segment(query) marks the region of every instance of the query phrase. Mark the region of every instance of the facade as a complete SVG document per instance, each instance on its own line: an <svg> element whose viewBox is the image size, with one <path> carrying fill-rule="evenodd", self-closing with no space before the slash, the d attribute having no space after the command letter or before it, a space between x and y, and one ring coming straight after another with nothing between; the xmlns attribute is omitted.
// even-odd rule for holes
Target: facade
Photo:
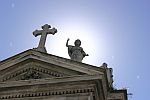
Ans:
<svg viewBox="0 0 150 100"><path fill-rule="evenodd" d="M78 62L68 59L52 55L47 53L41 52L38 51L34 49L30 49L0 62L0 100L127 100L127 91L125 90L114 90L112 85L113 81L112 76L112 70L111 68L107 68L106 64L103 64L103 65L99 67Z"/></svg>

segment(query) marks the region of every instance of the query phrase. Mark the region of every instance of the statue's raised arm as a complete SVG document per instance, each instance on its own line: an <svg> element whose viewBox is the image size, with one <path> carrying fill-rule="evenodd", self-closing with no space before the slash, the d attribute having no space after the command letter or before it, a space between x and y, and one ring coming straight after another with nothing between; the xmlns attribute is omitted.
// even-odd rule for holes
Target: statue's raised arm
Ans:
<svg viewBox="0 0 150 100"><path fill-rule="evenodd" d="M82 47L80 47L81 43L82 42L78 39L74 42L75 46L69 45L68 46L68 41L71 39L68 38L66 43L66 47L68 47L68 53L71 59L72 60L81 62L82 60L85 56L89 56L89 55L85 53Z"/></svg>
<svg viewBox="0 0 150 100"><path fill-rule="evenodd" d="M66 43L66 47L70 46L68 44L68 41L71 39L68 38Z"/></svg>

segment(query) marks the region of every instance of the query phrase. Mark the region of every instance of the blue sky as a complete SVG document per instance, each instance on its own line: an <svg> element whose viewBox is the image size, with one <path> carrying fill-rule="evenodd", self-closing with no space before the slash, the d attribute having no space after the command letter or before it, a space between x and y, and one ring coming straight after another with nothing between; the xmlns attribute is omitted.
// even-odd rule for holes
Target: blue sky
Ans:
<svg viewBox="0 0 150 100"><path fill-rule="evenodd" d="M33 37L32 32L36 29L41 29L41 26L45 24L49 24L53 27L57 28L58 32L54 35L49 35L47 39L46 46L48 53L52 54L66 58L69 58L65 45L67 38L70 38L69 44L73 44L75 39L80 39L85 52L90 55L84 59L82 63L87 63L93 65L100 66L105 61L108 65L108 66L113 68L114 80L114 86L119 89L126 88L128 89L128 93L133 93L133 97L129 96L129 100L149 100L150 96L148 90L150 90L150 82L149 78L150 62L150 22L150 0L0 0L0 40L0 46L1 44L0 53L0 60L3 60L7 58L31 48L37 47L39 41L39 37Z"/></svg>

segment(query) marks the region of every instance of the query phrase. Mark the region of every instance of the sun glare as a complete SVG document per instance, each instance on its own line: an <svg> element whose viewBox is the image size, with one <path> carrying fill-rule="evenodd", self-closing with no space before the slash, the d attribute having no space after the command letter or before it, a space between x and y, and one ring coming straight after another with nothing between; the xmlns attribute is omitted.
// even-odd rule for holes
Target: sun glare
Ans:
<svg viewBox="0 0 150 100"><path fill-rule="evenodd" d="M46 46L49 53L52 54L66 58L69 58L67 49L66 44L66 42L68 38L70 39L69 44L70 45L74 45L74 41L77 39L80 39L81 41L81 46L88 55L89 53L89 57L85 57L83 61L83 62L90 63L94 62L96 60L93 58L99 58L95 56L97 56L96 52L101 52L99 51L100 50L96 51L98 49L94 49L97 48L95 47L102 44L103 43L98 43L93 33L96 33L96 31L92 31L97 29L95 29L86 22L80 21L76 21L70 22L72 21L65 21L67 22L58 23L59 25L60 26L56 27L58 29L58 33L55 33L57 34L53 36L49 36L50 39L47 39L47 44Z"/></svg>

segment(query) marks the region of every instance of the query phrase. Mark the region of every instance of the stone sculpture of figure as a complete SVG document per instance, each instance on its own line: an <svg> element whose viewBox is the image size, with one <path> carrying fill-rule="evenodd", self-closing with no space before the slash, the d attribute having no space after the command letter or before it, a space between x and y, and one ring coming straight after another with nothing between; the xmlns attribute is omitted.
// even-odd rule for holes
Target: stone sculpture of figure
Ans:
<svg viewBox="0 0 150 100"><path fill-rule="evenodd" d="M75 40L74 45L75 43L75 46L69 45L68 46L68 41L71 39L68 39L66 43L66 47L68 47L68 53L71 59L72 60L81 62L82 60L85 56L89 56L89 55L85 53L82 47L80 47L81 43L81 41L79 39Z"/></svg>

